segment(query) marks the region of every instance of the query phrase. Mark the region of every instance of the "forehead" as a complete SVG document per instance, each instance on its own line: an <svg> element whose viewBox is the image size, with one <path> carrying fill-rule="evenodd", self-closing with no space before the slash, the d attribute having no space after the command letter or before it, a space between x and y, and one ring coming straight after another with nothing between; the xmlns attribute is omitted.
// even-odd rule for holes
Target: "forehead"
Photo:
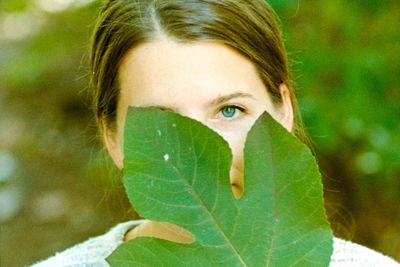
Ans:
<svg viewBox="0 0 400 267"><path fill-rule="evenodd" d="M214 42L200 42L181 44L168 39L161 39L156 41L143 44L129 51L123 59L119 71L119 81L121 89L122 99L129 99L128 105L143 105L161 104L165 102L178 102L183 99L197 97L199 101L205 98L211 98L240 91L246 91L243 93L265 94L265 89L252 62L230 47Z"/></svg>

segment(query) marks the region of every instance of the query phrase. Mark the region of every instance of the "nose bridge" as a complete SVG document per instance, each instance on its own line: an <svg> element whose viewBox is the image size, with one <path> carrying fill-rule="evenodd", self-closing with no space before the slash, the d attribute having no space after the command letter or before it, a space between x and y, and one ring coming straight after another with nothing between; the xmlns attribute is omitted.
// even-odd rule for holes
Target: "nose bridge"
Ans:
<svg viewBox="0 0 400 267"><path fill-rule="evenodd" d="M186 102L184 103L183 108L178 112L182 115L198 121L204 124L206 124L204 112L201 108L197 100L197 104L195 100L194 100L189 102L191 102L192 103Z"/></svg>

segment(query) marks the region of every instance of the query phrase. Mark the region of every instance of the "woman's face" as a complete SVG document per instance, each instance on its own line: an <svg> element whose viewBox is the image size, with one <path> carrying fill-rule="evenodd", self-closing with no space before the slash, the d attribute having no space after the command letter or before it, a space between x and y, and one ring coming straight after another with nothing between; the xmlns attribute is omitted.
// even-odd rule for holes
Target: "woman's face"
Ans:
<svg viewBox="0 0 400 267"><path fill-rule="evenodd" d="M111 133L105 130L105 141L111 156L118 167L123 168L123 132L128 106L149 107L156 107L172 111L199 121L220 134L229 144L233 154L233 161L230 173L230 179L233 191L236 197L240 196L243 190L243 148L247 133L255 121L264 111L268 112L290 132L292 128L293 114L289 92L286 86L280 85L283 103L280 107L275 107L253 64L247 59L231 48L215 42L201 42L186 44L179 44L167 38L144 44L133 49L126 54L119 69L120 95L117 112L117 133Z"/></svg>

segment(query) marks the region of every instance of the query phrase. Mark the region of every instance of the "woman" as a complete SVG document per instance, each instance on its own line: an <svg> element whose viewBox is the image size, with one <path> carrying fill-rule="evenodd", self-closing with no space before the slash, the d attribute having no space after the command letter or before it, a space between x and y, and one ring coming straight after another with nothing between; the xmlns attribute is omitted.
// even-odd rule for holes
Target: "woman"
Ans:
<svg viewBox="0 0 400 267"><path fill-rule="evenodd" d="M290 81L286 53L273 11L264 0L111 0L104 5L94 32L91 56L92 82L94 110L106 146L110 155L118 168L123 169L123 132L128 106L153 107L170 110L200 121L221 135L230 145L233 155L233 161L230 173L230 180L235 197L239 198L243 190L243 147L247 132L261 113L267 111L285 128L305 143L309 142L302 125L302 121ZM67 266L75 264L89 266L107 266L105 259L121 243L139 236L153 236L179 242L191 242L191 235L170 224L142 220L119 224L103 236L90 239L38 264L37 266ZM366 248L335 237L330 266L400 266L391 259Z"/></svg>

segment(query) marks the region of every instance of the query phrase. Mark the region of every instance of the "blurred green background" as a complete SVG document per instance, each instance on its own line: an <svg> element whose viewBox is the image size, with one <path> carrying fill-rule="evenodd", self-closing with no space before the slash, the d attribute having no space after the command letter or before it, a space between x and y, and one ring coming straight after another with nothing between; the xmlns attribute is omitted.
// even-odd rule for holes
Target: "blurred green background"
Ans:
<svg viewBox="0 0 400 267"><path fill-rule="evenodd" d="M99 1L85 0L1 0L0 5L0 144L0 266L21 266L33 263L95 235L101 234L117 223L137 217L125 197L120 181L121 176L102 149L87 101L88 71L87 63L89 38L100 7ZM400 0L365 1L325 0L304 2L296 0L269 0L279 16L292 67L299 104L307 129L313 139L325 187L326 206L335 234L387 254L400 261L400 52Z"/></svg>

